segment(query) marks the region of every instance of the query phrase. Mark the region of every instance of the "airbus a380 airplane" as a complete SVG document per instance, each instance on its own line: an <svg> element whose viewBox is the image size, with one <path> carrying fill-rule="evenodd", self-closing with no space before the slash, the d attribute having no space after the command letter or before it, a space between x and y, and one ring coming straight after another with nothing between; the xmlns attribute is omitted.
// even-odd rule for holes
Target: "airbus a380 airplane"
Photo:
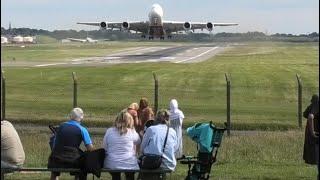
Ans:
<svg viewBox="0 0 320 180"><path fill-rule="evenodd" d="M153 4L148 16L149 16L149 21L119 22L79 22L76 24L80 24L98 26L102 29L117 29L130 31L131 30L142 33L142 37L145 38L148 34L149 39L158 38L163 39L166 35L170 40L172 37L171 33L174 32L184 31L188 32L189 31L193 31L196 29L206 29L211 32L215 26L235 26L239 24L235 23L223 23L201 22L190 22L168 21L163 21L163 11L162 7L158 4Z"/></svg>

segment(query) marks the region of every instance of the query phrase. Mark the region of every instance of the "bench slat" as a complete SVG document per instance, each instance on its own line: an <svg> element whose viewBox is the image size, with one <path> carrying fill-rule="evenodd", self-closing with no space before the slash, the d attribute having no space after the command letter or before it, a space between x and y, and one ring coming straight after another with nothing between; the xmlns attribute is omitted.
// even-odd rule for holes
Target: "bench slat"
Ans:
<svg viewBox="0 0 320 180"><path fill-rule="evenodd" d="M80 169L72 168L13 168L2 168L1 171L2 173L13 172L19 171L20 172L24 171L24 172L28 171L31 172L43 172L47 171L64 172L78 172L82 171ZM145 169L135 170L115 170L107 169L103 168L102 170L101 168L101 172L133 172L150 173L171 173L172 171L168 169L161 169L149 170Z"/></svg>

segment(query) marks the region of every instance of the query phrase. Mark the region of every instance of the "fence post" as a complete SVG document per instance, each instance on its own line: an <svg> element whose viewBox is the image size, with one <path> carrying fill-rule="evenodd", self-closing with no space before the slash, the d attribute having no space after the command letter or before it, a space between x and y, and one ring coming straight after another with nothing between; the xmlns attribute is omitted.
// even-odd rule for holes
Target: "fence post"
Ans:
<svg viewBox="0 0 320 180"><path fill-rule="evenodd" d="M73 82L73 106L74 108L77 107L77 80L76 73L74 72L72 72Z"/></svg>
<svg viewBox="0 0 320 180"><path fill-rule="evenodd" d="M6 103L6 87L4 73L5 72L1 71L1 97L2 101L1 108L2 106L1 111L2 109L1 116L1 120L4 120L6 116L5 117Z"/></svg>
<svg viewBox="0 0 320 180"><path fill-rule="evenodd" d="M159 89L158 83L158 79L155 73L153 73L154 81L155 85L154 90L154 109L155 113L157 113L158 107L158 94L159 96L158 91L158 87Z"/></svg>
<svg viewBox="0 0 320 180"><path fill-rule="evenodd" d="M298 124L301 129L302 127L302 85L300 76L297 73L296 76L298 84Z"/></svg>
<svg viewBox="0 0 320 180"><path fill-rule="evenodd" d="M230 99L231 101L230 94L230 80L227 74L225 72L225 76L227 85L226 89L227 91L227 135L230 136L231 124L231 111L230 106L231 102Z"/></svg>

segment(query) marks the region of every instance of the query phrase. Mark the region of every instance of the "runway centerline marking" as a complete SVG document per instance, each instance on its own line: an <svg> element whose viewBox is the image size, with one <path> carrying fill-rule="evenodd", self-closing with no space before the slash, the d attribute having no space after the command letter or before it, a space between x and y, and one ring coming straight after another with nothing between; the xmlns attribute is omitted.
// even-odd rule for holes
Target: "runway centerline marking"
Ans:
<svg viewBox="0 0 320 180"><path fill-rule="evenodd" d="M197 55L183 60L177 61L174 63L179 63L184 62L197 58L206 54L218 48L219 47L214 47L202 53Z"/></svg>
<svg viewBox="0 0 320 180"><path fill-rule="evenodd" d="M122 57L116 57L108 56L110 57L106 57L102 59L109 60L116 59L120 59Z"/></svg>
<svg viewBox="0 0 320 180"><path fill-rule="evenodd" d="M133 53L136 52L150 49L155 48L157 47L149 47L147 48L141 48L136 50L126 51L121 52L109 55L107 56L121 55L129 53Z"/></svg>
<svg viewBox="0 0 320 180"><path fill-rule="evenodd" d="M50 66L57 65L68 64L66 63L53 63L51 64L45 64L35 65L35 67L41 67Z"/></svg>
<svg viewBox="0 0 320 180"><path fill-rule="evenodd" d="M162 57L159 59L164 59L171 60L176 58L174 57L168 56L170 57Z"/></svg>

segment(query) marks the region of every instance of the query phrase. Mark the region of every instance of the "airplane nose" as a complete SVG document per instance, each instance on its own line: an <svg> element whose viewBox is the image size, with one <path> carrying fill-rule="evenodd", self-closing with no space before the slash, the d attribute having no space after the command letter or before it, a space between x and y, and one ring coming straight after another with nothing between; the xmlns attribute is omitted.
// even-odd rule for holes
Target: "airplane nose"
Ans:
<svg viewBox="0 0 320 180"><path fill-rule="evenodd" d="M150 12L149 15L149 17L162 17L163 16L163 12L161 7L156 7L158 6L154 7L153 7Z"/></svg>

